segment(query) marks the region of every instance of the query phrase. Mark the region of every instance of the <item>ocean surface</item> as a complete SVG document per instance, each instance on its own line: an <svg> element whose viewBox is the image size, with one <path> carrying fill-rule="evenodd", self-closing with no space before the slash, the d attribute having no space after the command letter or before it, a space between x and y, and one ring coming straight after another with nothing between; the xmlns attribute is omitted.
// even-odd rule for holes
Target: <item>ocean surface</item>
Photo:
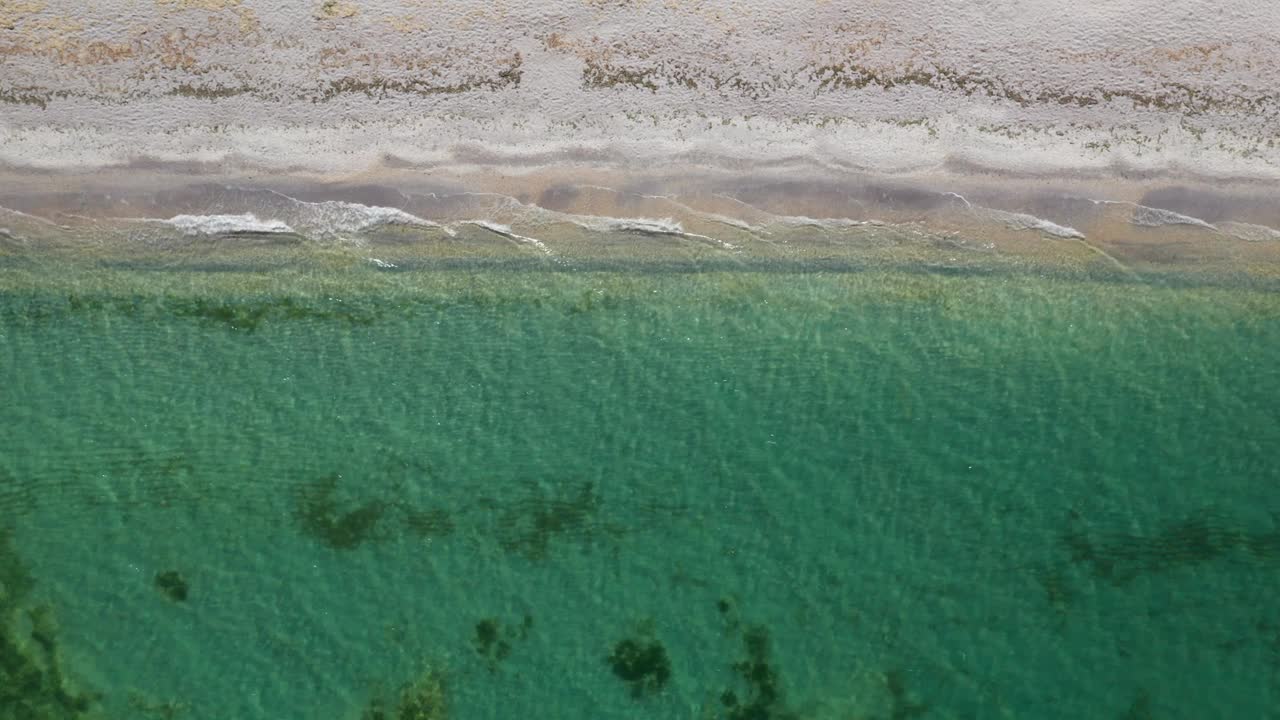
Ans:
<svg viewBox="0 0 1280 720"><path fill-rule="evenodd" d="M637 718L847 720L929 718L1280 718L1280 294L1246 282L1162 282L1158 277L921 266L674 265L597 268L469 262L407 268L369 262L305 269L33 263L8 259L0 273L0 608L0 718L357 719Z"/></svg>

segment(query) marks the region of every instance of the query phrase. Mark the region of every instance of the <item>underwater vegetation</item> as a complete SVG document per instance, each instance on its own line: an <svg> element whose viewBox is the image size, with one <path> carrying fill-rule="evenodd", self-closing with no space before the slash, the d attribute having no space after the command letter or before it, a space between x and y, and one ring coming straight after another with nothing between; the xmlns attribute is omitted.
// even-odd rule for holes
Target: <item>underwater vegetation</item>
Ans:
<svg viewBox="0 0 1280 720"><path fill-rule="evenodd" d="M148 718L155 718L159 720L174 720L180 716L189 709L189 705L185 702L173 699L165 700L155 700L136 690L132 690L127 693L128 706L139 715Z"/></svg>
<svg viewBox="0 0 1280 720"><path fill-rule="evenodd" d="M317 482L303 486L296 493L295 515L303 531L328 547L339 550L353 549L370 540L379 537L376 531L386 509L386 503L376 499L362 502L349 509L340 506L337 495L338 485L342 475L330 474Z"/></svg>
<svg viewBox="0 0 1280 720"><path fill-rule="evenodd" d="M652 629L643 629L637 636L625 638L616 642L606 661L612 669L614 675L629 686L632 697L638 700L661 692L669 682L671 675L671 664L665 648L652 634Z"/></svg>
<svg viewBox="0 0 1280 720"><path fill-rule="evenodd" d="M501 622L495 618L485 618L476 623L472 644L473 648L485 661L491 672L496 672L498 664L505 660L512 652L513 642L525 639L533 624L532 616L526 613L519 625L514 628L509 628L504 632Z"/></svg>
<svg viewBox="0 0 1280 720"><path fill-rule="evenodd" d="M447 510L440 508L417 509L401 503L399 506L403 515L403 521L407 529L422 538L426 539L444 537L452 534L456 529L456 524L452 516Z"/></svg>
<svg viewBox="0 0 1280 720"><path fill-rule="evenodd" d="M782 675L772 656L771 633L761 624L744 623L739 619L737 604L726 596L716 601L716 609L724 621L727 634L740 636L743 654L729 665L735 682L719 691L714 703L703 709L702 718L721 720L805 720L813 716L811 712L801 712L788 705ZM855 720L908 720L926 715L933 706L915 700L906 683L906 675L899 668L884 671L884 687L887 692L887 707L881 707L887 714L857 715Z"/></svg>
<svg viewBox="0 0 1280 720"><path fill-rule="evenodd" d="M1120 717L1120 720L1152 720L1154 717L1151 705L1151 698L1148 692L1144 690L1140 690L1134 700L1123 713Z"/></svg>
<svg viewBox="0 0 1280 720"><path fill-rule="evenodd" d="M27 565L18 557L12 546L12 531L6 528L0 528L0 612L5 620L27 597L34 586L34 580Z"/></svg>
<svg viewBox="0 0 1280 720"><path fill-rule="evenodd" d="M1273 562L1280 557L1280 527L1266 532L1251 531L1213 512L1207 512L1199 515L1170 522L1151 534L1112 532L1092 536L1075 528L1063 534L1061 539L1072 563L1085 566L1097 577L1121 586L1141 575L1168 571L1178 567L1205 563L1236 554L1259 561Z"/></svg>
<svg viewBox="0 0 1280 720"><path fill-rule="evenodd" d="M394 698L390 699L375 696L361 714L361 720L444 720L449 717L447 690L445 675L440 669L431 668L420 674L417 678L402 685Z"/></svg>
<svg viewBox="0 0 1280 720"><path fill-rule="evenodd" d="M738 689L727 688L720 695L725 720L798 720L798 715L785 707L783 689L780 678L770 659L770 643L768 631L759 625L753 625L746 628L742 635L745 657L733 663L731 667L740 680Z"/></svg>
<svg viewBox="0 0 1280 720"><path fill-rule="evenodd" d="M502 498L481 497L458 507L418 507L389 493L387 497L356 495L367 491L345 491L342 474L332 473L316 480L300 484L294 493L294 515L302 532L334 550L351 550L366 543L389 539L395 531L427 540L448 537L465 528L467 537L491 537L503 551L533 561L547 560L560 539L590 549L600 537L614 540L659 518L668 519L684 508L653 503L617 508L613 514L625 514L636 521L631 527L601 517L604 504L593 483L561 484L549 489L537 485Z"/></svg>
<svg viewBox="0 0 1280 720"><path fill-rule="evenodd" d="M325 303L305 302L290 296L275 296L240 300L212 300L200 298L190 299L168 298L163 304L174 316L195 318L225 324L234 329L251 332L257 330L266 322L274 320L312 320L338 322L354 325L370 325L380 317L374 308L330 301Z"/></svg>
<svg viewBox="0 0 1280 720"><path fill-rule="evenodd" d="M332 322L354 326L370 325L383 317L386 309L373 301L320 299L289 296L259 296L235 299L168 296L132 296L70 293L64 296L54 295L27 296L7 295L0 308L6 321L29 323L54 320L74 315L112 315L141 320L177 317L223 325L235 330L253 332L270 322L287 321Z"/></svg>
<svg viewBox="0 0 1280 720"><path fill-rule="evenodd" d="M170 600L174 602L185 602L189 595L189 587L187 582L179 572L171 570L157 573L154 579L154 584L157 590Z"/></svg>
<svg viewBox="0 0 1280 720"><path fill-rule="evenodd" d="M43 605L28 609L21 608L35 584L29 570L12 548L12 531L0 528L0 720L66 720L90 717L98 698L92 693L76 691L66 679L62 670L57 641L57 624L51 608Z"/></svg>
<svg viewBox="0 0 1280 720"><path fill-rule="evenodd" d="M927 704L917 703L911 700L902 671L894 669L885 673L885 678L892 702L890 713L890 720L908 720L926 714L931 706Z"/></svg>
<svg viewBox="0 0 1280 720"><path fill-rule="evenodd" d="M625 529L598 520L601 500L592 483L582 483L573 494L547 496L541 493L515 499L501 506L497 514L496 533L499 545L506 551L534 560L546 559L553 538L562 537L571 538L589 546L598 531L617 536Z"/></svg>
<svg viewBox="0 0 1280 720"><path fill-rule="evenodd" d="M29 512L37 505L37 493L31 483L20 483L8 473L0 468L0 512L11 517L21 513Z"/></svg>

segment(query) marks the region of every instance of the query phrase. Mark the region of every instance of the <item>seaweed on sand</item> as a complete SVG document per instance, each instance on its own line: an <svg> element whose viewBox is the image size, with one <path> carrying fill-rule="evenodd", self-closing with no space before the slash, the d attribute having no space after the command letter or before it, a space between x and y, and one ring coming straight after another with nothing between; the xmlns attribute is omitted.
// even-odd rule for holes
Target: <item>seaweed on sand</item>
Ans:
<svg viewBox="0 0 1280 720"><path fill-rule="evenodd" d="M583 483L575 495L566 497L546 497L541 494L516 500L505 506L497 519L497 535L500 546L509 552L534 560L546 559L553 537L569 537L588 543L601 531L614 534L621 532L620 528L601 522L598 518L601 501L593 483Z"/></svg>
<svg viewBox="0 0 1280 720"><path fill-rule="evenodd" d="M400 509L402 513L404 525L409 531L422 538L429 539L448 536L456 530L456 523L451 514L442 508L419 509L401 504Z"/></svg>
<svg viewBox="0 0 1280 720"><path fill-rule="evenodd" d="M668 684L671 674L671 665L665 647L648 632L643 632L634 637L627 637L617 642L606 660L615 675L629 686L632 697L638 700L659 693Z"/></svg>
<svg viewBox="0 0 1280 720"><path fill-rule="evenodd" d="M472 645L476 652L484 659L491 672L496 671L497 665L508 657L512 650L514 641L525 639L534 622L531 615L525 614L519 627L505 629L497 618L485 618L476 623Z"/></svg>
<svg viewBox="0 0 1280 720"><path fill-rule="evenodd" d="M0 720L67 720L89 716L97 698L92 693L74 691L63 675L57 642L57 624L51 608L43 605L20 612L20 605L28 596L34 584L29 570L13 550L11 531L0 528L0 608Z"/></svg>
<svg viewBox="0 0 1280 720"><path fill-rule="evenodd" d="M743 641L746 657L732 664L732 668L744 687L742 696L732 688L722 691L720 698L725 710L727 720L797 720L798 716L785 707L784 693L780 678L770 659L770 642L768 632L762 626L754 625L747 628L743 636Z"/></svg>
<svg viewBox="0 0 1280 720"><path fill-rule="evenodd" d="M1273 561L1280 556L1280 529L1263 532L1250 531L1214 512L1205 512L1198 515L1167 523L1153 534L1118 532L1092 536L1075 528L1063 534L1062 541L1072 562L1089 567L1096 576L1118 585L1126 583L1141 575L1168 571L1178 567L1206 563L1237 553L1259 560Z"/></svg>
<svg viewBox="0 0 1280 720"><path fill-rule="evenodd" d="M352 325L370 325L380 317L376 310L348 302L340 304L332 301L325 303L316 300L289 296L273 296L241 299L166 298L164 304L173 315L225 324L235 330L254 332L269 320L310 320L343 322Z"/></svg>
<svg viewBox="0 0 1280 720"><path fill-rule="evenodd" d="M374 697L361 715L361 720L445 720L449 717L447 690L444 672L433 668L425 671L415 679L401 686L394 703L389 703L381 697Z"/></svg>
<svg viewBox="0 0 1280 720"><path fill-rule="evenodd" d="M154 579L156 589L173 602L185 602L189 595L189 586L186 580L179 572L171 570L157 573Z"/></svg>
<svg viewBox="0 0 1280 720"><path fill-rule="evenodd" d="M383 517L386 504L379 500L368 500L349 509L341 508L336 495L341 475L331 474L312 484L304 487L296 494L295 515L304 531L330 548L341 550L354 549L369 540L377 538L378 526Z"/></svg>
<svg viewBox="0 0 1280 720"><path fill-rule="evenodd" d="M899 670L890 670L885 674L885 678L892 702L890 713L891 720L906 720L923 715L929 711L931 705L913 702L906 686L903 672Z"/></svg>

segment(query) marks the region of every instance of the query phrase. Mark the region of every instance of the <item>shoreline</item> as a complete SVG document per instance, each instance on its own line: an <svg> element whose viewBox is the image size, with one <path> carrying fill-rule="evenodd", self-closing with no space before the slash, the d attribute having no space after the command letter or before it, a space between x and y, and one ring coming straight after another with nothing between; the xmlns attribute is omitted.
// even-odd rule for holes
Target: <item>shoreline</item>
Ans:
<svg viewBox="0 0 1280 720"><path fill-rule="evenodd" d="M323 181L297 175L243 176L216 168L207 173L189 173L173 167L152 167L66 176L47 184L0 183L0 256L36 259L48 257L152 261L266 259L306 262L314 254L399 266L454 261L544 259L564 268L604 263L805 263L1023 267L1067 271L1280 278L1280 205L1254 185L1108 182L1072 178L1034 183L998 176L932 173L914 176L715 172L685 166L638 173L603 167L558 165L514 176L493 168L461 175L391 167Z"/></svg>
<svg viewBox="0 0 1280 720"><path fill-rule="evenodd" d="M1259 4L1207 16L1200 0L1176 0L1157 14L1135 0L1064 12L1036 0L1018 0L998 13L957 0L909 0L889 7L859 2L761 3L573 0L434 6L381 0L279 4L258 0L109 0L91 7L53 0L0 9L0 49L9 72L0 85L0 253L79 253L114 258L240 252L243 246L289 245L385 262L544 255L566 262L716 260L944 263L964 254L1045 268L1107 266L1118 271L1280 277L1280 67L1268 29L1280 25L1280 8Z"/></svg>

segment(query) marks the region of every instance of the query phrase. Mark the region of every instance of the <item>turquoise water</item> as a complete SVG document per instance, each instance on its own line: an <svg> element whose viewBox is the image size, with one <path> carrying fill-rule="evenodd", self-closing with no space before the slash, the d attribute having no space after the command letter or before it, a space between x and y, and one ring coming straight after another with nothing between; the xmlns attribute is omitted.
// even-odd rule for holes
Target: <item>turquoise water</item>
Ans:
<svg viewBox="0 0 1280 720"><path fill-rule="evenodd" d="M0 663L11 690L0 690L0 717L78 717L77 696L91 717L374 718L377 701L391 714L404 684L427 677L437 706L403 718L1280 718L1280 552L1280 297L1265 292L1014 276L957 277L894 273L596 273L427 271L386 276L371 271L321 287L283 277L157 272L7 291L0 299L0 506L8 539L0 555L3 610L11 617Z"/></svg>

